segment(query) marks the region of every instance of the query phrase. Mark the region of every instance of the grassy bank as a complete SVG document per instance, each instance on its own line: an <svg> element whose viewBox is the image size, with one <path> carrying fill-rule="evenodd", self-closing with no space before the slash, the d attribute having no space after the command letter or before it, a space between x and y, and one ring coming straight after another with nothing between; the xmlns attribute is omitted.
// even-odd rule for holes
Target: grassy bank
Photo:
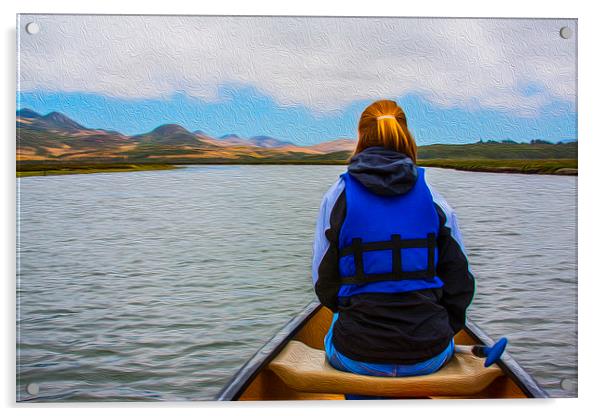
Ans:
<svg viewBox="0 0 602 416"><path fill-rule="evenodd" d="M345 158L316 158L288 159L260 158L246 158L241 160L207 159L200 159L178 160L171 163L151 164L142 162L133 164L113 163L108 162L100 163L48 163L44 164L36 163L17 163L17 177L111 172L119 172L174 169L183 164L190 165L282 165L334 165L347 163ZM419 159L418 164L422 166L431 167L448 168L469 171L508 173L543 174L570 175L577 175L577 159L554 159L548 160L526 159L506 159L502 160L482 159L469 160L441 159Z"/></svg>
<svg viewBox="0 0 602 416"><path fill-rule="evenodd" d="M548 159L544 160L528 159L418 159L418 165L428 167L435 167L469 171L505 173L543 174L566 175L578 175L577 159ZM188 161L178 161L177 164L200 165L342 165L347 164L348 153L345 157L337 158L313 158L309 157L297 159L249 158L234 160L212 159L192 159Z"/></svg>
<svg viewBox="0 0 602 416"><path fill-rule="evenodd" d="M166 164L132 164L110 163L96 164L98 163L84 164L45 164L17 163L17 177L38 176L60 175L73 174L83 174L107 172L123 172L138 171L175 169L177 166Z"/></svg>
<svg viewBox="0 0 602 416"><path fill-rule="evenodd" d="M419 160L420 166L447 168L468 171L507 173L542 174L571 175L578 175L578 167L576 159L526 160L519 159L495 160L484 159L476 160L427 159Z"/></svg>

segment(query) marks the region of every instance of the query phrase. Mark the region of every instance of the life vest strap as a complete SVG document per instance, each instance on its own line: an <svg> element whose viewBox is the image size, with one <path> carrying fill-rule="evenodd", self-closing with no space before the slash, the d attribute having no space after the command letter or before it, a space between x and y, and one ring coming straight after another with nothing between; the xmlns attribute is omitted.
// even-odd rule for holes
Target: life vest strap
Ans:
<svg viewBox="0 0 602 416"><path fill-rule="evenodd" d="M351 246L343 247L340 251L340 257L353 255L354 259L356 274L353 276L341 276L341 284L362 284L380 281L413 280L425 280L435 278L435 260L436 238L435 233L428 233L427 238L421 239L402 239L399 234L393 234L390 240L364 243L361 238L353 238ZM392 250L392 272L379 274L369 273L365 273L363 265L363 252L380 251L383 250ZM425 248L428 250L427 259L427 266L426 270L408 271L402 271L402 249L407 249L409 248Z"/></svg>

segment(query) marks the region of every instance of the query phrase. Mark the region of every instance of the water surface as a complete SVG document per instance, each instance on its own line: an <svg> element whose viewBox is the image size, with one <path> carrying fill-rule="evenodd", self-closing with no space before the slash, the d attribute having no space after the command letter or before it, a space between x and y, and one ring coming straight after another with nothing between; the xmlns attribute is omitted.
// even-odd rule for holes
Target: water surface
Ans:
<svg viewBox="0 0 602 416"><path fill-rule="evenodd" d="M245 361L306 304L315 298L311 284L310 269L314 224L321 197L345 166L196 166L175 170L20 178L19 249L17 396L21 400L210 400ZM428 168L428 179L457 211L472 269L477 278L477 293L468 315L494 338L505 335L510 339L509 352L555 397L575 396L577 375L576 178L568 177L464 172ZM33 395L26 391L30 382L39 384L39 394Z"/></svg>

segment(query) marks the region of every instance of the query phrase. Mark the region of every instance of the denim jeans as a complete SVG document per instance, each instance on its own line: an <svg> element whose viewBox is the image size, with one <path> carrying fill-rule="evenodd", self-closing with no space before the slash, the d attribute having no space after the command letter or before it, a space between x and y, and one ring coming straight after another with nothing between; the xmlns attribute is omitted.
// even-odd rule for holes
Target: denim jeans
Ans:
<svg viewBox="0 0 602 416"><path fill-rule="evenodd" d="M431 374L442 368L453 355L454 351L454 343L453 339L445 350L436 356L425 361L414 364L385 364L361 362L353 360L345 356L336 350L332 342L332 333L334 324L338 318L338 313L335 313L329 330L324 340L326 356L331 366L338 370L363 375L389 377L395 377L414 376ZM345 395L349 399L366 399L366 396L359 396Z"/></svg>

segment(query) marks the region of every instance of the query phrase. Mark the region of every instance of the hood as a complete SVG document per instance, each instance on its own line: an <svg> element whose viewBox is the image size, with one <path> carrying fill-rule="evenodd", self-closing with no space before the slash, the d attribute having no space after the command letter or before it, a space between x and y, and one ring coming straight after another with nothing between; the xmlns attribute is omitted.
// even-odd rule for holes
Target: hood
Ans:
<svg viewBox="0 0 602 416"><path fill-rule="evenodd" d="M402 153L380 147L368 147L360 153L351 158L348 168L348 172L352 176L375 194L387 196L398 195L404 194L413 188L417 178L417 170L415 165L411 158Z"/></svg>

